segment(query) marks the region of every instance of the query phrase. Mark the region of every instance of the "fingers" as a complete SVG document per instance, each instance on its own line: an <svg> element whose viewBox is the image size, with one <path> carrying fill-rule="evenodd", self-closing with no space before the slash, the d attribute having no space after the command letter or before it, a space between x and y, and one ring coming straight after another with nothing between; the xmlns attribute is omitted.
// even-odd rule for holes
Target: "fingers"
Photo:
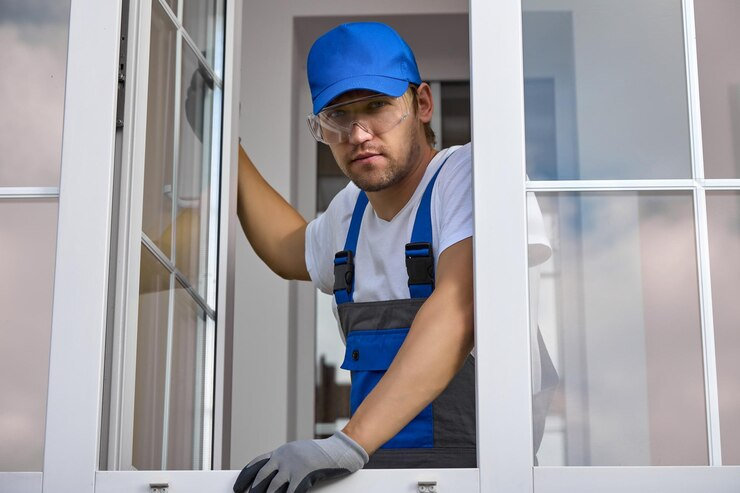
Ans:
<svg viewBox="0 0 740 493"><path fill-rule="evenodd" d="M265 493L286 493L289 487L290 479L288 475L280 471L272 480L269 487Z"/></svg>
<svg viewBox="0 0 740 493"><path fill-rule="evenodd" d="M349 470L341 468L329 468L314 471L308 475L293 489L289 489L287 493L306 493L316 482L331 479L339 478L350 474Z"/></svg>
<svg viewBox="0 0 740 493"><path fill-rule="evenodd" d="M249 493L267 493L270 485L274 477L278 474L278 470L273 470L271 473L264 470L268 468L265 467L255 479L251 489L250 488Z"/></svg>
<svg viewBox="0 0 740 493"><path fill-rule="evenodd" d="M266 454L256 458L244 467L240 473L234 485L233 490L236 493L245 493L254 480L257 475L262 468L269 460L271 454Z"/></svg>

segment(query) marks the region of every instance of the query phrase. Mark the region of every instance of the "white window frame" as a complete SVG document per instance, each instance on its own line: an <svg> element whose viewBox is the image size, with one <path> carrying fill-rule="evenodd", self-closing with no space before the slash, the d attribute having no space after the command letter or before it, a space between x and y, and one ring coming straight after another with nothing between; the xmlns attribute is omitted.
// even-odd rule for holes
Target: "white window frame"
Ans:
<svg viewBox="0 0 740 493"><path fill-rule="evenodd" d="M408 491L419 480L438 480L438 492L518 492L593 491L596 484L601 492L646 491L737 491L740 486L740 467L627 467L623 468L533 467L532 451L530 355L529 330L510 330L514 327L528 327L526 233L522 37L520 0L470 0L471 78L472 120L473 145L475 206L476 340L478 355L478 469L364 471L315 491ZM145 491L150 483L166 482L176 492L229 491L237 471L98 471L108 275L114 148L114 126L121 1L72 0L71 5L56 270L43 479L43 492ZM233 284L227 259L233 259L234 213L242 2L230 0L227 4L225 97L223 141L230 147L223 154L222 203L233 204L222 209L222 241L220 247L219 290ZM695 167L701 162L695 46L692 36L687 35ZM11 473L0 476L3 485L17 485L16 491L38 491L39 474ZM737 180L714 183L699 178L692 183L701 209L704 188L737 188ZM234 300L227 296L220 296L218 308L225 313ZM707 303L707 277L702 277L703 303ZM491 166L490 149L496 149L495 161L507 166ZM704 323L705 344L711 344L711 332ZM224 368L217 370L217 381L223 386ZM693 11L692 0L684 0L685 12ZM225 340L218 339L218 353L223 355ZM509 241L501 242L499 231L506 231Z"/></svg>
<svg viewBox="0 0 740 493"><path fill-rule="evenodd" d="M135 362L132 357L136 354L137 338L139 277L142 241L143 192L145 160L151 17L153 3L161 0L129 0L128 66L124 122L131 122L123 127L119 208L121 229L119 239L116 271L120 274L116 277L113 325L108 331L112 338L110 355L111 359L110 394L107 450L101 452L107 457L108 470L133 470L132 440L134 421ZM222 442L221 430L228 425L228 407L223 404L229 400L227 381L229 354L226 350L233 323L233 273L235 227L234 223L235 205L228 199L236 194L236 167L228 164L235 162L236 156L223 152L222 176L219 185L224 202L231 205L221 209L220 258L225 259L218 267L219 293L224 293L217 306L218 319L216 329L222 336L216 340L216 359L228 363L216 368L213 431L213 468L220 468L226 448ZM222 143L231 142L237 129L231 113L224 113ZM179 101L180 82L176 82L174 100ZM211 451L204 451L204 463L211 463ZM179 42L176 81L180 80ZM239 60L240 43L232 49ZM211 154L216 154L222 149L214 144ZM175 107L175 121L179 122L179 107ZM216 231L215 218L211 217L211 229ZM216 256L212 255L208 262L216 264ZM208 305L214 295L209 288ZM230 98L238 100L238 94L231 93ZM217 62L218 70L222 70L223 62ZM182 43L189 42L183 33ZM238 72L234 84L239 85ZM235 143L227 149L236 149ZM230 134L225 133L228 124ZM209 241L217 241L214 235ZM207 374L206 381L212 380Z"/></svg>

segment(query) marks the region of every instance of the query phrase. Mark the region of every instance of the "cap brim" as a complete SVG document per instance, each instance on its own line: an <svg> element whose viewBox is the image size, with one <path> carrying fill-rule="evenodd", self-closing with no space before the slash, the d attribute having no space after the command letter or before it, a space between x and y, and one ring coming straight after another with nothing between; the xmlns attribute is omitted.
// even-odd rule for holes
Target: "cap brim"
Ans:
<svg viewBox="0 0 740 493"><path fill-rule="evenodd" d="M398 97L404 94L410 83L406 80L396 79L383 76L377 76L365 75L341 80L330 86L320 93L313 102L313 110L314 114L318 114L326 105L337 97L351 90L368 90L388 95L394 97Z"/></svg>

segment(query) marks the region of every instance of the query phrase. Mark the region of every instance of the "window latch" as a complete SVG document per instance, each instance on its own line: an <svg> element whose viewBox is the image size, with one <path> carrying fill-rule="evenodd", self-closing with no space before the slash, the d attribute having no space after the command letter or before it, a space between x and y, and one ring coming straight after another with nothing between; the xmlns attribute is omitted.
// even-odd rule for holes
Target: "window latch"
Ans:
<svg viewBox="0 0 740 493"><path fill-rule="evenodd" d="M417 493L438 493L437 486L437 481L419 481L417 484Z"/></svg>

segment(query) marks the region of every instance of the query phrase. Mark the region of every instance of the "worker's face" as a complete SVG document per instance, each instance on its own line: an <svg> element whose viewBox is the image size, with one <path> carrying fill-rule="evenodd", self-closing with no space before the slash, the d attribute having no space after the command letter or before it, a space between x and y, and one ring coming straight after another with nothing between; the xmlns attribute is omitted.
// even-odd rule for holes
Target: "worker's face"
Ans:
<svg viewBox="0 0 740 493"><path fill-rule="evenodd" d="M421 162L423 148L427 146L422 123L430 121L432 108L431 91L428 85L422 84L417 90L418 107L413 107L412 94L413 88L410 88L405 97L409 98L411 109L409 116L392 129L379 135L374 135L358 125L354 125L347 141L329 146L341 170L361 189L368 192L384 190L404 180ZM343 94L333 104L349 101L373 95L371 91L359 90Z"/></svg>

